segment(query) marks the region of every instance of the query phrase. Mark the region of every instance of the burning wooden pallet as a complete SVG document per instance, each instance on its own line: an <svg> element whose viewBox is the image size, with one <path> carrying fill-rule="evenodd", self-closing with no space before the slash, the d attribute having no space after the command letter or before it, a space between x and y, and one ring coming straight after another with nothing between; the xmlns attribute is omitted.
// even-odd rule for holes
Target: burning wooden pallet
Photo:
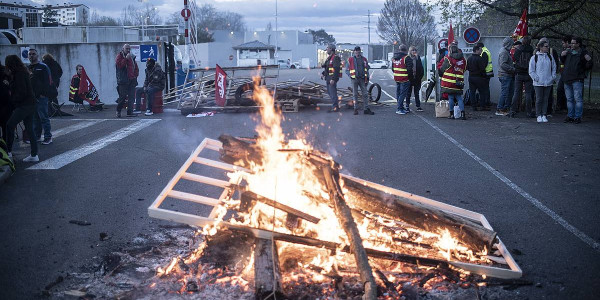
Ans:
<svg viewBox="0 0 600 300"><path fill-rule="evenodd" d="M350 253L354 256L360 279L365 285L365 297L372 300L376 286L368 259L382 259L407 263L423 266L457 268L480 275L508 279L521 277L521 270L483 215L422 197L339 173L339 166L326 155L316 151L307 151L290 148L279 150L281 152L297 154L314 166L316 180L324 183L329 204L346 236L343 243L319 238L315 232L304 233L301 229L304 225L313 225L324 221L310 211L304 211L257 193L244 184L245 176L251 173L249 167L261 158L261 152L251 141L222 135L220 140L205 139L196 149L163 190L148 210L151 217L207 228L226 228L235 231L253 234L258 239L256 246L266 258L255 262L255 272L266 274L254 283L272 291L277 291L277 284L273 285L273 274L277 274L277 254L270 251L277 248L270 241L278 241ZM458 239L462 245L479 252L488 252L481 261L474 262L456 253L451 256L449 249L447 257L441 256L434 243L421 240L427 233L443 227L448 234ZM248 225L235 217L255 209L258 205L269 207L275 213L284 215L281 228L276 229L261 225ZM206 205L212 208L208 217L161 207L166 199ZM371 226L370 230L377 230L393 238L380 241L368 239L358 230L357 220L361 221L360 226ZM194 192L180 190L176 187L185 182L199 184L206 188L193 188ZM225 203L235 203L235 210L226 213L232 217L225 220ZM215 196L206 196L205 189L214 189ZM193 170L200 168L210 176L202 175ZM365 220L379 220L380 223L369 223ZM258 218L268 219L268 216L258 214Z"/></svg>

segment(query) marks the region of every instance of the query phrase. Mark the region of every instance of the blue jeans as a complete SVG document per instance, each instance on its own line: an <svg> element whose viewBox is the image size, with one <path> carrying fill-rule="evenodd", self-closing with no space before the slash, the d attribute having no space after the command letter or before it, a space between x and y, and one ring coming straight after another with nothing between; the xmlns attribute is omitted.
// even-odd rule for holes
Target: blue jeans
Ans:
<svg viewBox="0 0 600 300"><path fill-rule="evenodd" d="M154 98L156 92L160 90L159 89L155 87L147 87L146 90L145 94L146 96L146 105L147 111L152 111Z"/></svg>
<svg viewBox="0 0 600 300"><path fill-rule="evenodd" d="M499 110L504 109L508 109L511 105L512 101L512 97L514 93L514 77L499 77L499 80L501 84L501 93L500 97L498 101L497 108Z"/></svg>
<svg viewBox="0 0 600 300"><path fill-rule="evenodd" d="M396 82L397 84L396 96L398 105L396 110L400 110L404 108L404 107L403 103L405 98L406 98L410 88L411 84L408 80L407 82Z"/></svg>
<svg viewBox="0 0 600 300"><path fill-rule="evenodd" d="M334 82L334 84L330 84L330 80L328 78L327 80L327 91L333 103L332 107L335 108L339 108L339 102L337 92L337 82Z"/></svg>
<svg viewBox="0 0 600 300"><path fill-rule="evenodd" d="M48 114L48 98L41 96L36 100L36 109L37 113L34 116L33 128L35 135L36 140L41 138L42 130L43 128L44 134L44 138L52 138L51 130L51 126ZM30 141L34 142L33 137L30 137Z"/></svg>
<svg viewBox="0 0 600 300"><path fill-rule="evenodd" d="M25 106L22 106L15 108L7 122L7 129L9 134L7 136L7 141L8 152L12 152L12 148L14 141L15 134L15 130L19 122L23 121L27 134L30 136L31 156L36 156L38 153L38 146L37 141L32 139L35 135L32 127L33 123L34 115L36 115L36 105L29 105Z"/></svg>
<svg viewBox="0 0 600 300"><path fill-rule="evenodd" d="M567 112L568 117L573 118L581 118L583 111L583 82L579 81L576 81L571 83L564 83L565 92L567 100L567 106L568 114Z"/></svg>
<svg viewBox="0 0 600 300"><path fill-rule="evenodd" d="M464 112L464 104L462 94L448 94L449 106L451 113L453 112L454 104L454 100L456 100L462 113L463 110Z"/></svg>

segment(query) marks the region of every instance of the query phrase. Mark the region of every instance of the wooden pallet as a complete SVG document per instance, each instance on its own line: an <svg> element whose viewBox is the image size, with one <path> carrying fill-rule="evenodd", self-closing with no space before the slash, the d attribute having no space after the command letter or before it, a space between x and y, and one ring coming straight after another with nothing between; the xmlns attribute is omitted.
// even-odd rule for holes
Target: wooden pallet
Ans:
<svg viewBox="0 0 600 300"><path fill-rule="evenodd" d="M148 209L148 213L150 217L201 227L216 223L217 208L221 202L232 197L234 190L242 180L241 176L230 176L228 181L189 172L190 167L199 165L210 167L212 176L217 172L225 173L237 171L250 172L247 169L237 166L206 158L207 151L218 151L222 149L222 143L216 140L205 138L165 187ZM347 175L340 174L344 180L351 180L378 190L412 200L422 204L431 206L448 213L457 215L474 221L491 230L493 229L484 215L426 198ZM510 269L449 260L448 264L476 274L506 279L520 278L523 272L499 238L497 248ZM210 214L206 216L172 210L161 206L167 198L175 199L205 205L212 207ZM216 187L223 190L218 198L213 198L202 195L179 191L174 188L180 180ZM267 239L276 238L282 238L285 234L261 229L232 224L227 222L219 222L221 226L240 229L241 226L247 232L251 232L255 237ZM304 238L297 236L292 236L296 238Z"/></svg>
<svg viewBox="0 0 600 300"><path fill-rule="evenodd" d="M298 105L299 99L291 99L289 100L281 100L277 101L279 104L281 108L282 112L298 112Z"/></svg>

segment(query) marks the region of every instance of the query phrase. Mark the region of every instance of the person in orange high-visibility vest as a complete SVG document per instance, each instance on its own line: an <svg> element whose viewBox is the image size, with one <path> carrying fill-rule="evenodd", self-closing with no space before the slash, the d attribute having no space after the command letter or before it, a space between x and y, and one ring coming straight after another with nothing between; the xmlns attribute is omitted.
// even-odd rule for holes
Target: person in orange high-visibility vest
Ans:
<svg viewBox="0 0 600 300"><path fill-rule="evenodd" d="M464 111L464 104L462 96L462 92L464 87L464 75L467 63L462 53L456 45L450 45L448 56L444 57L440 71L443 72L440 81L441 93L448 93L448 98L450 105L450 119L456 119L460 118L466 121L466 117ZM454 116L453 113L454 100L457 101L461 112L460 116Z"/></svg>
<svg viewBox="0 0 600 300"><path fill-rule="evenodd" d="M326 49L328 56L324 63L322 64L323 70L321 78L326 81L327 90L330 97L333 102L332 108L327 112L335 112L339 111L339 102L337 94L337 84L338 80L342 77L341 60L339 56L335 54L336 46L333 44L329 44Z"/></svg>
<svg viewBox="0 0 600 300"><path fill-rule="evenodd" d="M362 54L361 48L357 45L354 49L353 54L348 60L347 69L347 73L351 79L353 85L354 107L354 115L358 115L358 111L359 106L358 101L358 88L360 87L361 91L363 104L364 114L367 115L375 115L369 108L368 104L367 91L366 87L369 81L369 70L370 68L367 60Z"/></svg>
<svg viewBox="0 0 600 300"><path fill-rule="evenodd" d="M404 100L409 91L413 77L413 65L412 60L408 55L408 47L402 43L399 47L400 52L394 53L392 64L393 75L395 80L397 84L396 95L398 104L396 114L403 115L407 113L404 107Z"/></svg>

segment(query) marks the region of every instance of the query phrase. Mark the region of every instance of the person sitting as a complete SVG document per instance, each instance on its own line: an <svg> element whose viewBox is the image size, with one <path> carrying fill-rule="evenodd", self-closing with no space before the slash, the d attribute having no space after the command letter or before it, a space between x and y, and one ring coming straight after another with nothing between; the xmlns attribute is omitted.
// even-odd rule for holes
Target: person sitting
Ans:
<svg viewBox="0 0 600 300"><path fill-rule="evenodd" d="M145 79L144 84L142 88L136 88L136 97L135 110L133 114L140 113L141 105L141 101L142 93L145 94L146 104L147 109L145 113L146 116L150 116L153 115L153 109L154 99L155 93L164 89L165 85L165 77L161 67L154 59L150 58L146 62Z"/></svg>
<svg viewBox="0 0 600 300"><path fill-rule="evenodd" d="M88 102L90 106L90 110L102 110L104 103L101 102L98 97L98 93L95 87L87 75L83 66L78 64L76 67L76 74L72 77L71 81L69 97L69 101L79 104L83 104L83 100L84 101Z"/></svg>

